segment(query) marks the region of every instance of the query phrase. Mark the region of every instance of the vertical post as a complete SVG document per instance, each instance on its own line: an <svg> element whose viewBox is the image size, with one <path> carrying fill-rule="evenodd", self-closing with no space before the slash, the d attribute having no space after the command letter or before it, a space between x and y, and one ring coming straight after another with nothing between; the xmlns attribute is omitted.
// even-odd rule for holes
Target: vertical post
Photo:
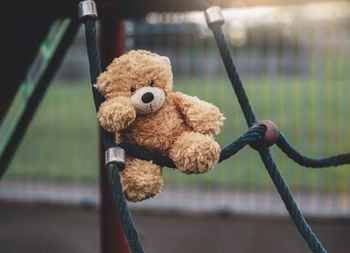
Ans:
<svg viewBox="0 0 350 253"><path fill-rule="evenodd" d="M100 137L100 185L101 203L100 207L101 243L101 253L123 253L130 252L130 250L121 226L119 218L114 206L111 191L109 185L107 173L104 162L104 149ZM123 21L116 16L116 4L111 2L106 2L102 7L100 18L101 21L100 26L99 42L102 72L111 63L114 58L120 56L124 51L124 26Z"/></svg>

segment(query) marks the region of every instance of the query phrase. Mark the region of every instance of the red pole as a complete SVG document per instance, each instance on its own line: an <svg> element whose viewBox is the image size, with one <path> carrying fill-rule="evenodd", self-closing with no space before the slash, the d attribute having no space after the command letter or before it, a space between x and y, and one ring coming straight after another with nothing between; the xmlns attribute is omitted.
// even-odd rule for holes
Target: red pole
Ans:
<svg viewBox="0 0 350 253"><path fill-rule="evenodd" d="M128 253L130 250L121 226L120 221L115 209L109 185L107 173L104 163L104 150L100 139L100 195L101 203L100 208L101 244L101 253ZM111 63L114 58L120 56L124 51L124 40L125 38L123 21L116 16L116 4L111 2L106 2L102 7L100 14L101 19L100 27L99 42L102 71Z"/></svg>

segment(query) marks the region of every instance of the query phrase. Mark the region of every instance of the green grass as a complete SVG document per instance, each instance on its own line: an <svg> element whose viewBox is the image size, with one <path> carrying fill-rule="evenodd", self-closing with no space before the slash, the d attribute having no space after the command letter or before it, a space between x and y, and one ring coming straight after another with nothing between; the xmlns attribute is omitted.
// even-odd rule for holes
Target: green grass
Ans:
<svg viewBox="0 0 350 253"><path fill-rule="evenodd" d="M97 182L98 173L97 136L97 124L88 81L52 85L41 104L25 137L9 168L5 178L10 179L64 182ZM252 105L259 119L269 119L275 122L294 146L304 154L321 157L350 150L350 136L347 131L350 121L348 95L350 91L349 85L342 82L319 80L314 80L314 84L308 77L297 78L284 76L283 79L276 77L272 78L259 76L243 79ZM176 170L164 169L164 177L167 184L197 187L266 189L271 186L270 180L256 152L247 147L236 155L218 166L208 174L191 176L183 175ZM214 78L175 78L175 89L188 94L194 94L219 106L226 117L225 124L220 135L216 138L222 147L228 144L246 130L245 122L233 91L225 76ZM314 170L297 166L283 155L277 148L273 146L272 151L278 165L289 184L300 189L329 189L336 188L346 189L350 179L349 166L326 169Z"/></svg>

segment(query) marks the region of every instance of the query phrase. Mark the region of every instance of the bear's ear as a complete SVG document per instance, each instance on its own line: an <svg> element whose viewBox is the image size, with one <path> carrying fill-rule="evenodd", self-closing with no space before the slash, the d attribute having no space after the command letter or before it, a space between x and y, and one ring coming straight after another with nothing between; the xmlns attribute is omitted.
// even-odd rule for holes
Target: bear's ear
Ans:
<svg viewBox="0 0 350 253"><path fill-rule="evenodd" d="M108 84L108 81L106 80L102 82L99 82L93 86L100 92L100 93L104 95L106 93L106 89Z"/></svg>

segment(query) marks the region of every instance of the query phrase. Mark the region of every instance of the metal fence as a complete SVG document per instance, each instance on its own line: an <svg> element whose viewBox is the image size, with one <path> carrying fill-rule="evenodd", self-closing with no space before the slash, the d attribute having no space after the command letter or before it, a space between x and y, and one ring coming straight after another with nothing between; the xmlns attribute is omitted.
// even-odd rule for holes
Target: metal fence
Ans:
<svg viewBox="0 0 350 253"><path fill-rule="evenodd" d="M321 157L350 151L350 135L346 129L350 122L349 109L350 80L349 47L350 4L346 2L333 2L298 6L242 8L223 11L227 22L224 27L234 54L234 58L252 104L259 119L269 119L275 122L297 149L310 156ZM11 198L30 192L35 196L48 194L48 198L57 201L64 199L76 201L97 201L97 127L87 79L85 49L82 42L83 33L79 33L78 39L68 54L63 67L42 104L5 178L0 186L0 196ZM197 96L220 107L226 118L224 127L217 139L221 146L228 144L246 130L243 118L211 34L205 24L202 12L186 13L150 13L144 20L129 20L125 22L127 50L143 48L171 58L174 75L174 90ZM207 174L188 176L169 169L164 169L165 186L163 196L136 205L142 207L199 210L211 210L253 212L284 212L278 197L262 164L251 149L247 148L234 157L218 166ZM350 178L349 166L315 170L301 167L290 161L279 150L271 148L284 177L293 190L303 209L309 214L336 215L346 215L350 207L348 183ZM76 76L72 78L71 67L75 66ZM88 195L81 194L88 191Z"/></svg>

